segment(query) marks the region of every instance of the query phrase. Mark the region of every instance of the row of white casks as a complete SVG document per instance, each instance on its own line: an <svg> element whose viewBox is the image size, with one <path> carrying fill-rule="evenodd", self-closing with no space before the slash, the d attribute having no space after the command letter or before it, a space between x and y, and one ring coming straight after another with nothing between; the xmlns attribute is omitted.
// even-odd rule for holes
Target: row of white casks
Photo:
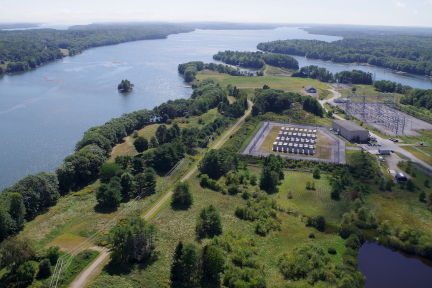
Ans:
<svg viewBox="0 0 432 288"><path fill-rule="evenodd" d="M313 155L314 153L315 146L312 144L300 144L292 143L274 142L273 145L273 151L283 152L287 153L304 154L309 155Z"/></svg>
<svg viewBox="0 0 432 288"><path fill-rule="evenodd" d="M278 134L278 137L292 138L309 139L315 140L317 138L316 134L310 134L300 133L293 132L295 133L289 132L284 132L280 131Z"/></svg>
<svg viewBox="0 0 432 288"><path fill-rule="evenodd" d="M304 134L302 133L309 134L316 134L317 131L316 130L308 129L297 128L281 127L281 131L284 132L299 133Z"/></svg>
<svg viewBox="0 0 432 288"><path fill-rule="evenodd" d="M310 144L315 145L315 140L304 139L296 138L292 138L278 137L274 140L277 142L287 143L302 144Z"/></svg>

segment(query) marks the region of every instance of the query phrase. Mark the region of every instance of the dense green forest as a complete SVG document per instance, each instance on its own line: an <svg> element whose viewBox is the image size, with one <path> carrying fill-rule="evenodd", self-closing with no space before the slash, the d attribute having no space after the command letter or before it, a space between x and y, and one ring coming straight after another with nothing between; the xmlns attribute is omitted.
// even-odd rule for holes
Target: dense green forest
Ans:
<svg viewBox="0 0 432 288"><path fill-rule="evenodd" d="M298 93L289 92L285 92L281 90L269 89L260 89L255 92L256 98L252 110L252 115L255 116L269 112L281 113L285 110L290 109L291 104L297 102L302 104L304 110L312 113L323 118L324 110L316 99L309 96L303 96Z"/></svg>
<svg viewBox="0 0 432 288"><path fill-rule="evenodd" d="M80 53L84 50L93 47L117 44L125 42L150 39L160 39L165 38L170 34L194 31L192 28L186 28L182 26L168 25L151 25L149 26L132 26L120 27L114 26L108 29L67 30L40 29L20 31L0 31L0 59L1 63L7 63L7 72L24 71L30 68L34 68L43 63L63 58L62 49L68 49L70 55L74 55Z"/></svg>
<svg viewBox="0 0 432 288"><path fill-rule="evenodd" d="M378 80L380 81L375 81L373 84L376 90L382 92L396 93L403 94L407 93L413 88L411 87L406 85L402 85L401 83L392 82L387 80Z"/></svg>
<svg viewBox="0 0 432 288"><path fill-rule="evenodd" d="M297 69L299 68L297 60L292 57L284 55L272 54L268 54L260 52L249 52L227 51L221 52L221 51L214 55L213 54L213 59L232 65L237 65L241 67L251 68L255 68L259 69L264 67L266 63L267 64L277 67L292 69Z"/></svg>
<svg viewBox="0 0 432 288"><path fill-rule="evenodd" d="M414 106L418 108L423 107L429 110L432 109L432 89L424 90L426 89L412 89L407 91L405 96L400 99L400 103L403 104L410 105Z"/></svg>
<svg viewBox="0 0 432 288"><path fill-rule="evenodd" d="M351 36L338 41L333 42L329 42L314 40L294 40L276 41L258 44L257 48L264 51L285 54L302 56L315 59L329 60L334 62L353 63L365 63L400 71L423 75L432 75L432 37L427 37L404 35L381 36L379 35L361 35L353 37Z"/></svg>

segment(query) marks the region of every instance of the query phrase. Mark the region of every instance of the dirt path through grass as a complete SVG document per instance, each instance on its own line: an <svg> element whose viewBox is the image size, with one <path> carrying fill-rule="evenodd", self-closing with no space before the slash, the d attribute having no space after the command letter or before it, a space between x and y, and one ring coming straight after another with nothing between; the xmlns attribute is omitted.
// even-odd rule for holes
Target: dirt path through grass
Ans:
<svg viewBox="0 0 432 288"><path fill-rule="evenodd" d="M95 260L92 264L82 271L68 287L77 288L84 287L89 284L89 282L95 278L96 272L101 271L102 265L106 262L104 261L109 255L107 248L103 248L100 255ZM239 119L233 127L214 145L212 149L217 149L221 147L223 143L227 140L229 136L239 128L246 118L251 112L253 104L252 102L248 100L249 108L243 117ZM152 216L170 197L174 191L171 191L163 197L143 218L146 220ZM194 168L185 176L182 178L181 182L186 180L195 173L198 168L198 164L196 164ZM125 140L126 142L129 138L129 135Z"/></svg>

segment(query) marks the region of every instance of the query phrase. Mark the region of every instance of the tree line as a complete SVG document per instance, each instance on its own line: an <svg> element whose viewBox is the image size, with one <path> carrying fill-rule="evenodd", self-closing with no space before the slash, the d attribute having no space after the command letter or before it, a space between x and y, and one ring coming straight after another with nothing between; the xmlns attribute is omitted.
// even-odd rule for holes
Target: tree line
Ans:
<svg viewBox="0 0 432 288"><path fill-rule="evenodd" d="M366 63L373 65L410 73L424 75L432 75L432 37L408 35L358 35L346 37L342 40L330 42L315 40L281 40L258 44L257 48L264 51L275 53L303 56L307 58L318 59L335 62L350 63Z"/></svg>
<svg viewBox="0 0 432 288"><path fill-rule="evenodd" d="M298 93L289 92L285 92L281 90L269 89L258 89L255 93L255 100L254 104L252 108L252 115L256 116L264 114L268 112L281 113L286 110L290 108L292 103L298 102L302 104L305 111L310 112L320 117L324 117L324 110L317 100L309 96L303 96Z"/></svg>
<svg viewBox="0 0 432 288"><path fill-rule="evenodd" d="M412 88L412 87L398 83L386 80L380 80L374 82L373 85L377 91L383 92L394 93L405 94L409 92Z"/></svg>
<svg viewBox="0 0 432 288"><path fill-rule="evenodd" d="M335 83L343 83L345 79L345 81L349 81L353 84L362 84L371 85L373 84L372 73L364 72L359 70L345 71L338 72L334 74L328 71L327 69L313 65L307 66L301 67L299 71L292 74L292 77L296 77L317 79L322 82Z"/></svg>
<svg viewBox="0 0 432 288"><path fill-rule="evenodd" d="M221 51L214 55L213 54L213 59L232 65L237 65L241 67L250 68L254 68L258 69L262 68L267 64L277 67L280 67L290 69L299 69L298 61L294 58L286 55L273 54L269 54L260 52L248 52L230 51L228 50L223 52Z"/></svg>
<svg viewBox="0 0 432 288"><path fill-rule="evenodd" d="M170 34L194 31L189 27L178 25L127 25L123 27L113 26L108 25L103 29L68 30L41 29L18 31L0 31L0 61L8 62L6 72L24 71L30 68L34 68L44 63L64 57L60 49L68 49L69 56L81 53L84 50L89 48L116 44L133 41L152 39L161 39L165 38Z"/></svg>
<svg viewBox="0 0 432 288"><path fill-rule="evenodd" d="M226 94L212 79L201 83L194 91L190 99L180 99L164 103L151 110L145 109L125 114L118 118L114 118L103 125L92 127L84 133L83 138L76 144L75 153L66 157L55 173L47 173L43 172L36 175L30 175L20 180L11 187L4 189L0 195L0 241L17 232L22 228L25 222L31 220L45 209L55 204L59 197L71 191L76 191L100 177L100 171L108 157L114 145L121 142L123 138L146 125L156 123L171 123L173 118L180 117L188 118L192 115L200 115L217 106L222 102L228 102ZM125 164L113 168L109 177L99 192L100 198L100 204L109 206L109 203L118 203L121 198L139 194L143 189L152 186L154 173L151 169L163 171L168 170L183 157L185 152L196 147L219 129L228 124L223 119L217 119L201 128L180 129L175 123L169 130L164 124L159 126L155 139L150 139L149 145L152 149L133 159L125 160ZM234 118L242 113L230 114ZM242 105L243 113L246 108Z"/></svg>

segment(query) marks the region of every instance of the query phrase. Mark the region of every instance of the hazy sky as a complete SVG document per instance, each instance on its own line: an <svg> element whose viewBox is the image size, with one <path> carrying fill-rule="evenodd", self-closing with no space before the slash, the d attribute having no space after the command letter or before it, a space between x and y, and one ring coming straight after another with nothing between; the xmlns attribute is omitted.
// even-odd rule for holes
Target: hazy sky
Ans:
<svg viewBox="0 0 432 288"><path fill-rule="evenodd" d="M237 0L140 0L75 0L71 1L51 0L0 0L0 22L34 22L54 24L86 24L96 22L145 21L164 21L181 22L204 21L248 22L289 23L359 24L372 25L411 26L427 26L432 27L432 0L364 0L360 1L334 0Z"/></svg>

